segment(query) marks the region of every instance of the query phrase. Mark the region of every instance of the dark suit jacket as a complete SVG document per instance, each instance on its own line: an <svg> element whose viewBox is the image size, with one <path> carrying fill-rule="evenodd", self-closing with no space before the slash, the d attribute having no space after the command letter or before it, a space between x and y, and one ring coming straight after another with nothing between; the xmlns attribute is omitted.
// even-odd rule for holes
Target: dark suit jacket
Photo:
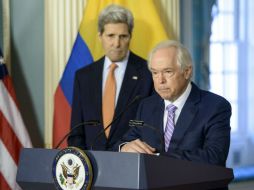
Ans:
<svg viewBox="0 0 254 190"><path fill-rule="evenodd" d="M168 152L165 153L164 149L163 126L164 100L157 94L154 95L143 100L140 104L137 114L137 119L143 121L148 125L155 127L158 130L152 130L148 127L138 128L132 128L123 138L122 142L127 142L139 138L158 150L161 154L165 154L175 158L192 161L202 162L207 163L224 166L228 155L230 140L230 125L231 107L228 101L221 97L210 92L200 90L197 86L192 83L192 90L180 114L173 133ZM158 135L159 132L162 135ZM163 142L161 143L162 138Z"/></svg>
<svg viewBox="0 0 254 190"><path fill-rule="evenodd" d="M72 127L85 121L92 120L99 120L102 124L102 78L104 61L105 57L77 71L75 77L74 91L72 109L71 125ZM129 58L120 92L115 111L115 116L127 108L125 107L138 95L145 97L150 95L153 91L153 84L151 75L145 60L131 52L130 53ZM112 124L108 140L104 133L94 143L93 150L103 150L110 149L114 143L118 141L129 129L128 120L135 118L136 112L139 102L139 100L127 109L125 113L117 120ZM90 149L95 138L103 129L103 125L98 126L83 126L73 131L68 139L69 146L75 146L84 149Z"/></svg>

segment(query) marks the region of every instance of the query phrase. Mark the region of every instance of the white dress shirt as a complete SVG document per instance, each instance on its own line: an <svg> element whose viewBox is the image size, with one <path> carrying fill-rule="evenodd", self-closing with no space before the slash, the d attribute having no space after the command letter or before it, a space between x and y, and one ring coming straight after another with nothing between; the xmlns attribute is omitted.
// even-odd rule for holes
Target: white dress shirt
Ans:
<svg viewBox="0 0 254 190"><path fill-rule="evenodd" d="M180 97L173 102L167 101L169 100L164 100L165 105L164 112L163 124L164 130L165 131L166 124L167 120L168 110L167 112L166 107L170 104L172 104L177 107L176 111L175 112L174 123L175 125L178 119L182 109L191 91L192 85L191 87L191 83L189 83L186 89Z"/></svg>

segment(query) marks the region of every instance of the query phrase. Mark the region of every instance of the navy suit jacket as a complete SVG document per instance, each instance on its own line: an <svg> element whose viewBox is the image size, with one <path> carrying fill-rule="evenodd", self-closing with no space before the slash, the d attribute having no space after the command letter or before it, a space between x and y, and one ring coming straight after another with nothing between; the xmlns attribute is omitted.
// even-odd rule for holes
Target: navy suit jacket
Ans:
<svg viewBox="0 0 254 190"><path fill-rule="evenodd" d="M75 77L73 100L72 109L71 126L73 127L85 121L92 120L99 120L102 124L102 79L104 62L105 56L99 60L77 71ZM103 150L110 149L113 145L116 142L128 131L129 127L128 123L130 119L135 118L136 112L140 101L137 101L127 109L121 117L112 124L108 140L104 133L94 142L95 139L103 129L103 125L97 126L82 126L72 132L68 139L68 146L75 146L85 150L91 148L91 145L94 141L93 150ZM148 68L145 60L131 52L130 53L129 58L117 103L115 111L115 117L121 112L126 109L127 105L138 95L145 97L151 95L153 91L153 84L151 74Z"/></svg>
<svg viewBox="0 0 254 190"><path fill-rule="evenodd" d="M140 104L137 114L137 119L145 122L145 124L155 127L156 131L147 127L137 128L132 128L118 144L131 141L138 138L147 143L158 150L161 154L165 154L172 157L185 160L201 162L224 166L228 155L230 140L230 125L231 107L228 101L221 97L210 92L201 90L192 82L192 90L183 107L176 124L169 147L168 152L165 152L164 147L163 126L164 100L157 94L156 94L143 100Z"/></svg>

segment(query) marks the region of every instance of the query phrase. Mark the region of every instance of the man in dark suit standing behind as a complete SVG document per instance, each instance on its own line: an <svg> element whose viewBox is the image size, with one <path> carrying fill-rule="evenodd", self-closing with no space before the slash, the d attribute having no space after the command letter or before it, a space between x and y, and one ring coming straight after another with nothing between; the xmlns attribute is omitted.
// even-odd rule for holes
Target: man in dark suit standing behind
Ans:
<svg viewBox="0 0 254 190"><path fill-rule="evenodd" d="M191 81L192 73L192 60L188 50L179 43L175 41L165 41L156 46L151 52L148 65L152 75L155 89L157 93L143 100L140 104L137 113L137 119L144 121L145 125L154 126L153 130L147 127L137 128L131 128L119 144L122 152L135 152L153 154L157 152L174 158L192 161L207 163L216 165L225 166L230 144L230 128L231 106L229 102L222 97L207 91L201 90Z"/></svg>
<svg viewBox="0 0 254 190"><path fill-rule="evenodd" d="M135 101L131 106L127 106L138 96L145 97L151 95L153 88L153 84L151 74L148 69L146 61L129 50L129 46L132 35L133 25L133 16L130 11L120 6L112 4L107 7L100 13L98 25L99 38L102 44L105 54L102 58L86 67L81 69L76 72L75 79L72 111L71 124L71 128L88 120L98 120L104 125L96 126L83 126L73 130L68 139L68 145L78 147L82 149L106 150L110 150L113 145L125 134L129 127L128 124L129 120L135 117L139 101ZM101 133L105 127L109 125L115 117L119 115L123 110L125 112L103 133Z"/></svg>

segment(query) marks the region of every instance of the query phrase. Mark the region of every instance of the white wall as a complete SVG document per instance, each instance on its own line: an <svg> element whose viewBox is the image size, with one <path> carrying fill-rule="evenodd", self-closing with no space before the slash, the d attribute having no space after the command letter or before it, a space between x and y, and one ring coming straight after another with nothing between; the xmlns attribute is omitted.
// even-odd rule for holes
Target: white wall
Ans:
<svg viewBox="0 0 254 190"><path fill-rule="evenodd" d="M18 100L20 104L20 109L32 140L35 146L43 146L44 116L44 76L44 5L44 0L10 0L11 34L11 62L12 74Z"/></svg>

